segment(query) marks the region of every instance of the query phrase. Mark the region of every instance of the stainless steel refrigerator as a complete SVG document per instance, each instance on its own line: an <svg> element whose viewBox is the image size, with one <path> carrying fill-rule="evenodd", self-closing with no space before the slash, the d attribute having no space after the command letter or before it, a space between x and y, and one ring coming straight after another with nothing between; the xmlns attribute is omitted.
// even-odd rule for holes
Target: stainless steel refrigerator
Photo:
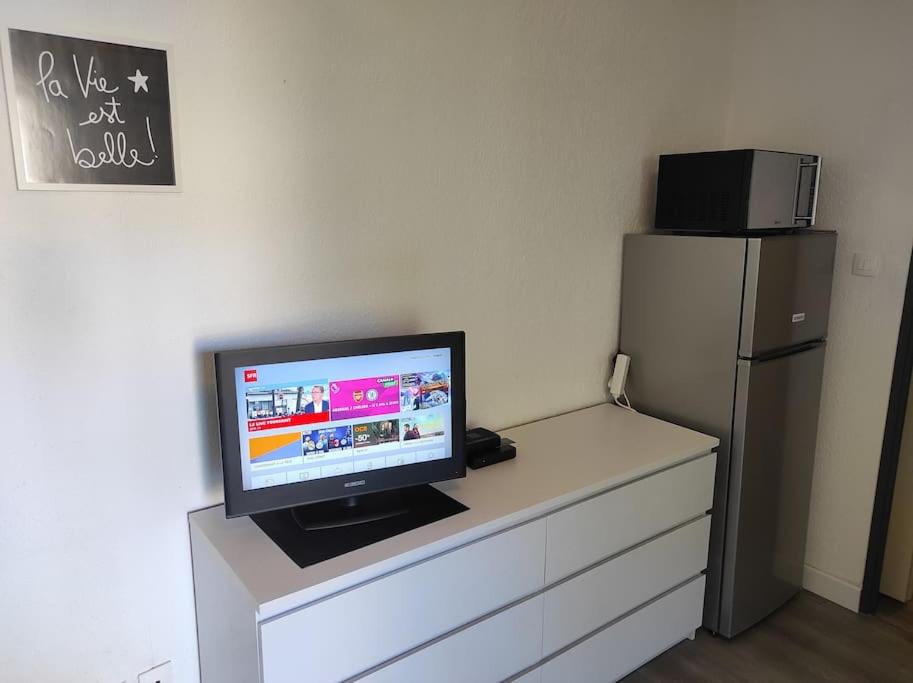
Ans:
<svg viewBox="0 0 913 683"><path fill-rule="evenodd" d="M665 234L626 235L624 244L620 350L631 357L627 391L636 410L720 437L705 602L704 627L729 638L755 624L791 598L801 588L836 239L834 232L803 232L799 234L759 236L692 236Z"/></svg>

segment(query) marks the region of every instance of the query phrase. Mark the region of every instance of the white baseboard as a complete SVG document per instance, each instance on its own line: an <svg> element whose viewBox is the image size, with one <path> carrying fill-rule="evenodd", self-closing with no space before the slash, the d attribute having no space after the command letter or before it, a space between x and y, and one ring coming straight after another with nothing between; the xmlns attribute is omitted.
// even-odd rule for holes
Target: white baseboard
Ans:
<svg viewBox="0 0 913 683"><path fill-rule="evenodd" d="M851 611L858 612L861 595L861 587L839 578L806 564L804 568L803 581L803 587L807 590L814 593Z"/></svg>

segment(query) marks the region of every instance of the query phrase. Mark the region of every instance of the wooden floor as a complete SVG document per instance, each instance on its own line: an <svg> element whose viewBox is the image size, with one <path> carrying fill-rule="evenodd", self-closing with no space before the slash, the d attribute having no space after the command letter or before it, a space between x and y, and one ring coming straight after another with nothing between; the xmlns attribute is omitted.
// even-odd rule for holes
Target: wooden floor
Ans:
<svg viewBox="0 0 913 683"><path fill-rule="evenodd" d="M874 681L913 681L913 602L906 606L884 597L875 616L858 615L804 591L773 615L752 629L731 640L711 637L707 632L699 631L694 641L685 641L624 679L625 683L720 681Z"/></svg>

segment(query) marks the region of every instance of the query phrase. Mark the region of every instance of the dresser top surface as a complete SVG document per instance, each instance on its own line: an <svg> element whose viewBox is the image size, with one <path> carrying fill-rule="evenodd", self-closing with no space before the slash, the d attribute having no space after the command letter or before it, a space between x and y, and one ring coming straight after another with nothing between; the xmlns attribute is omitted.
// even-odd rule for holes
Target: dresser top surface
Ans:
<svg viewBox="0 0 913 683"><path fill-rule="evenodd" d="M718 446L718 439L607 404L603 404L501 431L501 435L516 440L517 458L475 471L469 470L466 478L434 485L470 508L464 512L303 569L290 560L248 517L226 519L222 504L190 513L191 534L204 540L223 558L260 609L259 619L267 618L542 515L585 498L707 453Z"/></svg>

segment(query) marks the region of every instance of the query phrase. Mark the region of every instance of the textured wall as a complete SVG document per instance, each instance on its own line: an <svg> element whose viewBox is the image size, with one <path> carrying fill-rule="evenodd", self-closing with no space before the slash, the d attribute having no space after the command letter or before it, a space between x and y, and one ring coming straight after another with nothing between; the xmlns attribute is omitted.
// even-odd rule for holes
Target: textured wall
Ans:
<svg viewBox="0 0 913 683"><path fill-rule="evenodd" d="M6 618L0 626L0 677L5 681L121 681L164 659L174 659L178 681L197 678L191 577L186 512L221 500L207 352L223 347L457 328L467 330L470 419L496 428L601 401L608 357L617 345L621 234L650 224L654 159L659 152L720 146L724 128L732 6L726 2L309 2L17 2L3 2L4 25L171 42L185 191L178 195L16 192L9 135L0 134L0 352L7 389L0 393L0 412L6 419L0 486L0 594Z"/></svg>
<svg viewBox="0 0 913 683"><path fill-rule="evenodd" d="M810 522L806 580L810 588L855 609L861 584L896 341L913 236L910 206L910 182L913 177L913 136L911 130L913 91L908 86L913 47L909 37L913 24L913 3L898 1L777 0L760 3L739 3L733 70L732 106L726 145L811 150L824 155L818 227L837 229L839 236ZM881 274L873 279L851 276L853 251L875 252L881 256Z"/></svg>

